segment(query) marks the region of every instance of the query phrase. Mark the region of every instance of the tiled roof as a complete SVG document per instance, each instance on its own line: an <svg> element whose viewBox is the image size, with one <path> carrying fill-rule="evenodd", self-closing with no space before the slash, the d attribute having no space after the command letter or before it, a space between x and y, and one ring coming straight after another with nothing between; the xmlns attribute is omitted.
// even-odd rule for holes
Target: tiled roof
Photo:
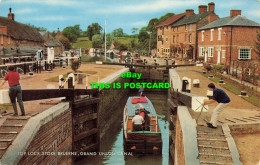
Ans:
<svg viewBox="0 0 260 165"><path fill-rule="evenodd" d="M260 24L251 20L247 19L247 18L240 15L236 15L238 16L230 17L229 16L227 17L221 18L209 24L204 26L197 30L200 30L212 28L224 26L247 26L260 27Z"/></svg>
<svg viewBox="0 0 260 165"><path fill-rule="evenodd" d="M17 22L8 18L2 17L0 17L0 26L7 26L7 35L8 35L15 39L20 40L27 40L31 41L44 42L44 40L43 38L38 31L34 28L28 25Z"/></svg>
<svg viewBox="0 0 260 165"><path fill-rule="evenodd" d="M195 23L202 19L203 18L209 15L211 12L203 12L205 13L198 14L194 14L188 17L186 17L173 24L172 26L178 26L182 25Z"/></svg>
<svg viewBox="0 0 260 165"><path fill-rule="evenodd" d="M179 13L181 14L174 15L169 18L166 20L162 22L158 25L155 27L161 27L162 26L169 25L179 20L185 16L185 13Z"/></svg>

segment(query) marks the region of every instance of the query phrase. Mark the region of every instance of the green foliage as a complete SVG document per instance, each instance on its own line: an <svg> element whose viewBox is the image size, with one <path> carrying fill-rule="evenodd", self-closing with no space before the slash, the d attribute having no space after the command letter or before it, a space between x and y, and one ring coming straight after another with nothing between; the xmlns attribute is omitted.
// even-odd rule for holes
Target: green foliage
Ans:
<svg viewBox="0 0 260 165"><path fill-rule="evenodd" d="M71 68L75 73L77 71L81 64L79 60L71 60Z"/></svg>
<svg viewBox="0 0 260 165"><path fill-rule="evenodd" d="M68 40L62 39L58 40L62 43L65 48L65 50L67 50L71 49L71 44Z"/></svg>
<svg viewBox="0 0 260 165"><path fill-rule="evenodd" d="M84 31L84 35L88 37L90 41L92 41L92 37L96 34L101 34L99 33L103 30L101 26L97 23L91 23L93 24L89 25L86 31L85 33Z"/></svg>
<svg viewBox="0 0 260 165"><path fill-rule="evenodd" d="M124 36L123 29L121 28L117 28L119 29L114 29L112 33L112 36L117 37L123 37Z"/></svg>
<svg viewBox="0 0 260 165"><path fill-rule="evenodd" d="M138 28L132 28L132 32L134 35L137 31L138 33Z"/></svg>
<svg viewBox="0 0 260 165"><path fill-rule="evenodd" d="M54 37L58 34L57 33L56 31L53 31L49 33Z"/></svg>
<svg viewBox="0 0 260 165"><path fill-rule="evenodd" d="M79 38L78 38L76 42L72 44L72 48L76 49L79 48L86 48L84 49L88 48L92 48L92 43L93 42L89 41L88 37L81 37Z"/></svg>
<svg viewBox="0 0 260 165"><path fill-rule="evenodd" d="M103 35L101 34L97 34L93 36L92 39L92 44L93 48L102 48L103 40Z"/></svg>
<svg viewBox="0 0 260 165"><path fill-rule="evenodd" d="M223 73L225 69L225 66L223 65L215 65L214 64L213 69L215 73L219 72L217 73Z"/></svg>
<svg viewBox="0 0 260 165"><path fill-rule="evenodd" d="M231 82L233 83L230 83L225 80L225 84L218 84L228 90L237 95L240 95L241 93L241 89L242 89L238 83L234 81ZM259 97L256 96L252 94L248 93L248 96L250 97L241 97L256 106L260 107ZM209 78L216 83L218 83L220 79L216 76L213 78ZM207 73L202 75L204 75L204 76L208 77L210 75Z"/></svg>
<svg viewBox="0 0 260 165"><path fill-rule="evenodd" d="M34 28L38 31L40 32L45 31L47 31L47 28L41 27L37 27L28 23L26 24Z"/></svg>
<svg viewBox="0 0 260 165"><path fill-rule="evenodd" d="M81 31L80 26L79 24L76 25L72 27L73 26L69 26L63 29L62 34L66 36L69 40L71 42L75 42L80 35Z"/></svg>
<svg viewBox="0 0 260 165"><path fill-rule="evenodd" d="M88 62L104 61L105 61L104 57L98 57L96 56L92 57L85 55L83 55L81 61L85 63ZM108 58L106 61L109 62Z"/></svg>
<svg viewBox="0 0 260 165"><path fill-rule="evenodd" d="M166 13L165 15L160 17L159 20L160 23L166 20L172 16L176 14L173 13Z"/></svg>

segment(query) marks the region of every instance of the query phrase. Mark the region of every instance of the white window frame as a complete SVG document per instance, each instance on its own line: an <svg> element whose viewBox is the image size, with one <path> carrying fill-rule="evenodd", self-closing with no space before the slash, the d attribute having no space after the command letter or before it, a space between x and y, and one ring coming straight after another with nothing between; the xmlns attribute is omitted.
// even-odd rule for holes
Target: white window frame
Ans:
<svg viewBox="0 0 260 165"><path fill-rule="evenodd" d="M12 44L11 43L11 37L9 35L8 40L8 45Z"/></svg>
<svg viewBox="0 0 260 165"><path fill-rule="evenodd" d="M208 57L213 57L214 55L214 47L208 47Z"/></svg>
<svg viewBox="0 0 260 165"><path fill-rule="evenodd" d="M222 58L225 58L226 54L226 50L224 49L222 49Z"/></svg>
<svg viewBox="0 0 260 165"><path fill-rule="evenodd" d="M199 56L202 57L204 56L204 47L199 47Z"/></svg>
<svg viewBox="0 0 260 165"><path fill-rule="evenodd" d="M204 31L205 33L204 29L202 32L201 30L202 36L201 41L204 41Z"/></svg>
<svg viewBox="0 0 260 165"><path fill-rule="evenodd" d="M209 30L211 31L210 40L211 41L213 41L214 37L213 39L214 31L214 29Z"/></svg>
<svg viewBox="0 0 260 165"><path fill-rule="evenodd" d="M5 36L1 35L1 43L3 46L4 42L4 37Z"/></svg>
<svg viewBox="0 0 260 165"><path fill-rule="evenodd" d="M218 40L221 40L221 34L222 28L218 28Z"/></svg>
<svg viewBox="0 0 260 165"><path fill-rule="evenodd" d="M240 48L238 51L238 59L251 59L251 48ZM241 50L245 49L243 50L250 50L248 51L249 53L249 54L247 58L241 58Z"/></svg>
<svg viewBox="0 0 260 165"><path fill-rule="evenodd" d="M193 35L189 34L189 41L191 44L192 40L192 36Z"/></svg>

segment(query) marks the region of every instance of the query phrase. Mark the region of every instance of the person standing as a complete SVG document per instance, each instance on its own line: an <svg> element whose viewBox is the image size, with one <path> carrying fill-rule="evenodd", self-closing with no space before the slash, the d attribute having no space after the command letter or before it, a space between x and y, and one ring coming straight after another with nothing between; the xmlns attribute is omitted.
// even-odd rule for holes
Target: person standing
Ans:
<svg viewBox="0 0 260 165"><path fill-rule="evenodd" d="M22 100L22 94L21 87L19 82L20 78L19 75L15 70L14 65L13 67L12 65L8 67L9 72L6 75L3 82L1 83L0 88L1 89L5 83L7 81L8 81L9 87L9 95L14 111L14 116L18 115L16 103L16 97L18 102L22 113L22 116L25 116L25 112L24 107Z"/></svg>
<svg viewBox="0 0 260 165"><path fill-rule="evenodd" d="M204 103L202 104L207 105L216 102L218 102L218 104L213 111L213 113L211 117L211 119L209 123L207 123L207 126L211 128L217 128L217 119L220 113L227 107L230 102L230 98L228 96L222 89L216 88L214 84L212 83L208 84L209 91L213 91L213 99L209 100L204 100Z"/></svg>
<svg viewBox="0 0 260 165"><path fill-rule="evenodd" d="M140 97L145 96L143 94L144 90L142 84L140 88L138 91L138 93Z"/></svg>

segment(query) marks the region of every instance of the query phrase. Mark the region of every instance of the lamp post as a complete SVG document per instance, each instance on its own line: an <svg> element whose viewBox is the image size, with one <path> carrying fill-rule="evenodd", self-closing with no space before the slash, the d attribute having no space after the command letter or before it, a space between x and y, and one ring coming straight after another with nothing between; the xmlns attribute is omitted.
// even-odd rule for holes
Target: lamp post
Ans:
<svg viewBox="0 0 260 165"><path fill-rule="evenodd" d="M150 50L151 38L151 32L149 32L149 46L148 57L150 54Z"/></svg>

